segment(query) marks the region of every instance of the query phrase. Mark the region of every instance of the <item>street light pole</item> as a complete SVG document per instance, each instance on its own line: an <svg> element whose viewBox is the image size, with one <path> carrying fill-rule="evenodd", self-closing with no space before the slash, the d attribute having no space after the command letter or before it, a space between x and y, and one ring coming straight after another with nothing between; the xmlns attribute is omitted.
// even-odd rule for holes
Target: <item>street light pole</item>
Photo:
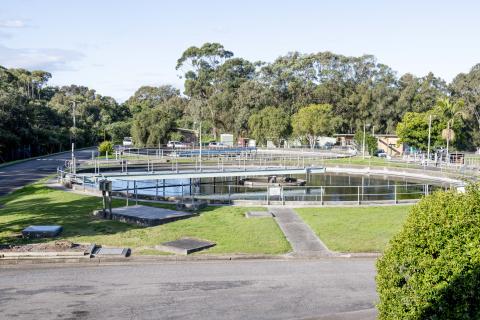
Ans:
<svg viewBox="0 0 480 320"><path fill-rule="evenodd" d="M429 123L428 136L428 140L427 157L427 166L430 160L430 152L431 136L431 128L432 116L430 113L429 119Z"/></svg>
<svg viewBox="0 0 480 320"><path fill-rule="evenodd" d="M449 159L449 148L450 132L450 119L447 123L447 137L446 154L446 158L447 164L448 166L450 162Z"/></svg>

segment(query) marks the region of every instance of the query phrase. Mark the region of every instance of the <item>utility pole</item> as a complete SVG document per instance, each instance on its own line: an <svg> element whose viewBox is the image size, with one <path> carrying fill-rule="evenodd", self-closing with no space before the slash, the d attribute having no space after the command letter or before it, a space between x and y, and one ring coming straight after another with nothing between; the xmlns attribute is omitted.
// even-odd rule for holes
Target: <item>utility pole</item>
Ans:
<svg viewBox="0 0 480 320"><path fill-rule="evenodd" d="M364 121L363 136L363 142L362 149L363 159L365 159L365 150L366 134L366 124Z"/></svg>
<svg viewBox="0 0 480 320"><path fill-rule="evenodd" d="M200 171L202 171L202 123L200 120L199 127L199 159Z"/></svg>
<svg viewBox="0 0 480 320"><path fill-rule="evenodd" d="M429 120L428 137L428 141L427 156L427 160L426 164L428 165L430 160L430 153L431 135L431 128L432 116L430 113Z"/></svg>
<svg viewBox="0 0 480 320"><path fill-rule="evenodd" d="M72 144L71 161L71 165L72 173L76 174L75 162L75 158L74 153L75 149L76 131L76 102L74 99L73 104L73 139Z"/></svg>

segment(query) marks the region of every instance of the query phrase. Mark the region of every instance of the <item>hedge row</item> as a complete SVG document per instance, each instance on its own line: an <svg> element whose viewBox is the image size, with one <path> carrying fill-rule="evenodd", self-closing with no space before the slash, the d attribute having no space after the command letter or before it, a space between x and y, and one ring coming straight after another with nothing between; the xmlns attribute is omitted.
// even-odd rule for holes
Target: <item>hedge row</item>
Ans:
<svg viewBox="0 0 480 320"><path fill-rule="evenodd" d="M452 191L435 193L425 198L412 208L402 229L390 242L383 256L377 263L377 289L380 300L378 305L379 319L480 319L480 185L470 185L464 194Z"/></svg>

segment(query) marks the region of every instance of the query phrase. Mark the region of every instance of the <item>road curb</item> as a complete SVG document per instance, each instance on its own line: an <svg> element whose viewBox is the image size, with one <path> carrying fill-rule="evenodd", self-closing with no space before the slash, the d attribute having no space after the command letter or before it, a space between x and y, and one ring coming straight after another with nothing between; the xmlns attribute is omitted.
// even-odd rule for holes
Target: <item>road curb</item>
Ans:
<svg viewBox="0 0 480 320"><path fill-rule="evenodd" d="M194 261L245 260L264 260L287 259L289 257L282 255L194 255L190 256L174 255L169 255L161 256L151 255L123 257L93 257L91 258L87 255L81 257L77 256L42 256L34 257L30 256L14 257L8 257L0 258L0 265L25 264L58 263L91 263L98 264L104 262L137 262L178 261Z"/></svg>
<svg viewBox="0 0 480 320"><path fill-rule="evenodd" d="M8 257L0 258L0 268L3 266L28 265L55 264L62 264L69 265L74 264L97 265L116 263L134 264L143 263L180 262L201 262L216 261L265 260L320 260L362 258L377 258L381 255L377 253L357 253L355 254L342 254L331 256L297 256L288 254L276 255L258 255L252 254L238 255L193 255L189 256L175 255L167 255L163 256L151 255L142 255L126 257L89 257L88 255L80 257L78 256L56 256L22 257Z"/></svg>

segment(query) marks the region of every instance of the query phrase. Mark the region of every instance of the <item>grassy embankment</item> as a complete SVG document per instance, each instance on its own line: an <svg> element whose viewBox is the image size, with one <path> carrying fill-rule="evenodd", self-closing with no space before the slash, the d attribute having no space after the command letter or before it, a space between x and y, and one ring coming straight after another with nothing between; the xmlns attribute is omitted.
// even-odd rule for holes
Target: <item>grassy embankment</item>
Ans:
<svg viewBox="0 0 480 320"><path fill-rule="evenodd" d="M393 235L399 231L406 217L410 206L396 205L398 206L347 207L304 208L296 209L296 210L302 218L312 229L322 241L326 244L328 248L334 251L345 252L382 252L386 245Z"/></svg>
<svg viewBox="0 0 480 320"><path fill-rule="evenodd" d="M132 248L135 253L154 253L151 247L166 241L176 240L181 237L192 237L214 241L218 245L204 252L218 254L229 253L264 254L280 254L290 251L290 246L274 220L270 218L258 219L245 219L244 214L248 208L228 207L210 207L201 212L200 216L153 227L141 227L114 221L97 219L91 215L92 211L101 207L101 198L86 196L47 188L41 184L33 184L0 199L0 204L5 205L0 210L0 244L23 244L26 240L13 236L31 224L38 225L54 224L63 225L64 231L61 238L80 243L94 243L112 246L127 246ZM124 206L126 201L114 200L113 206ZM154 205L149 202L144 205Z"/></svg>

